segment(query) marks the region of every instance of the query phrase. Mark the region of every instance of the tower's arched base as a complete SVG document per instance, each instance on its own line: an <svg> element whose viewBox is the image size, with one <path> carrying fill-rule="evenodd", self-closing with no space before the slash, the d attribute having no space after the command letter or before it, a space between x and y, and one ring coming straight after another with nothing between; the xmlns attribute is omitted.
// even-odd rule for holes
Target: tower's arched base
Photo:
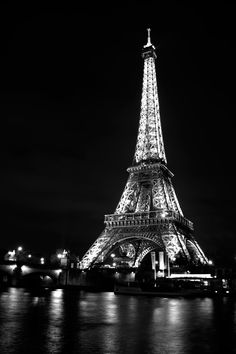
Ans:
<svg viewBox="0 0 236 354"><path fill-rule="evenodd" d="M192 266L203 265L209 263L192 235L183 230L168 220L160 225L147 225L141 226L139 225L127 227L120 227L106 228L104 231L91 247L82 259L81 266L82 269L97 268L114 268L118 270L122 268L139 268L144 258L152 252L155 252L156 265L157 271L162 271L172 267L180 270L187 271ZM161 265L160 254L163 259Z"/></svg>

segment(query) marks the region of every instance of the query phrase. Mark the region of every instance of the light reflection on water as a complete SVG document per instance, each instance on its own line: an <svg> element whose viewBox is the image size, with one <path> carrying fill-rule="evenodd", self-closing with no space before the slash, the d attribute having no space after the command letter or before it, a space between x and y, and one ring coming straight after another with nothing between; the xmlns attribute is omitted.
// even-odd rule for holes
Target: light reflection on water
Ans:
<svg viewBox="0 0 236 354"><path fill-rule="evenodd" d="M43 295L32 294L22 289L9 288L8 290L0 293L0 354L23 353L69 353L100 353L104 354L133 353L183 354L187 353L236 353L236 308L234 299L226 298L219 299L201 298L194 299L123 296L117 296L112 293L94 293L74 291L56 290Z"/></svg>
<svg viewBox="0 0 236 354"><path fill-rule="evenodd" d="M51 293L51 300L49 303L48 308L49 316L48 320L47 337L46 341L47 343L49 353L55 353L59 352L61 344L61 338L63 338L63 332L62 334L63 324L63 292L61 289L57 289Z"/></svg>

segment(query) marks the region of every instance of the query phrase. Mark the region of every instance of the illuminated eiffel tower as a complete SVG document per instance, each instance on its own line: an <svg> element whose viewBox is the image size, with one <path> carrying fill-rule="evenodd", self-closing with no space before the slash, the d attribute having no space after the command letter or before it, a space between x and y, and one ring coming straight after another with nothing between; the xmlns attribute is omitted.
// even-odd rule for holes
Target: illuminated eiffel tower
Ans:
<svg viewBox="0 0 236 354"><path fill-rule="evenodd" d="M87 269L94 266L103 267L107 264L117 268L125 264L128 267L139 267L145 256L152 251L166 254L171 265L178 264L208 264L208 260L193 236L193 223L184 217L171 181L173 175L167 167L167 163L162 135L155 67L156 54L154 45L152 45L150 35L150 28L148 34L147 44L143 46L142 55L144 62L143 82L139 128L135 152L132 166L127 169L129 175L127 183L114 214L105 215L105 229L86 253L82 259L81 264L81 269Z"/></svg>

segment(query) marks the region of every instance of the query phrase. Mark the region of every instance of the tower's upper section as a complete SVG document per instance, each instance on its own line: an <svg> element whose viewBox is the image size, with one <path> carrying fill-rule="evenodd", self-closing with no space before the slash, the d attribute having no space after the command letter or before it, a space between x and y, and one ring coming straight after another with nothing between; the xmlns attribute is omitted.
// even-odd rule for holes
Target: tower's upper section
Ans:
<svg viewBox="0 0 236 354"><path fill-rule="evenodd" d="M143 162L152 163L159 161L166 163L167 162L165 154L161 125L158 94L156 78L155 63L156 56L155 49L151 42L150 33L150 29L148 29L148 35L147 44L143 46L142 55L144 62L143 82L139 128L134 158L134 163L135 165Z"/></svg>

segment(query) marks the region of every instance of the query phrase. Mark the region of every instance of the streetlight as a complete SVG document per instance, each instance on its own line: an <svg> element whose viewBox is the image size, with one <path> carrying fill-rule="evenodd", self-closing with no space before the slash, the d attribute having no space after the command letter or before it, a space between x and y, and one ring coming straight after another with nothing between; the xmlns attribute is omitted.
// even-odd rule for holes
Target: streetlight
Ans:
<svg viewBox="0 0 236 354"><path fill-rule="evenodd" d="M16 257L16 262L24 261L23 260L23 254L22 250L23 252L23 248L22 246L18 246L15 253Z"/></svg>
<svg viewBox="0 0 236 354"><path fill-rule="evenodd" d="M11 251L8 251L7 255L5 257L7 260L12 261L16 261L16 254L15 250Z"/></svg>

